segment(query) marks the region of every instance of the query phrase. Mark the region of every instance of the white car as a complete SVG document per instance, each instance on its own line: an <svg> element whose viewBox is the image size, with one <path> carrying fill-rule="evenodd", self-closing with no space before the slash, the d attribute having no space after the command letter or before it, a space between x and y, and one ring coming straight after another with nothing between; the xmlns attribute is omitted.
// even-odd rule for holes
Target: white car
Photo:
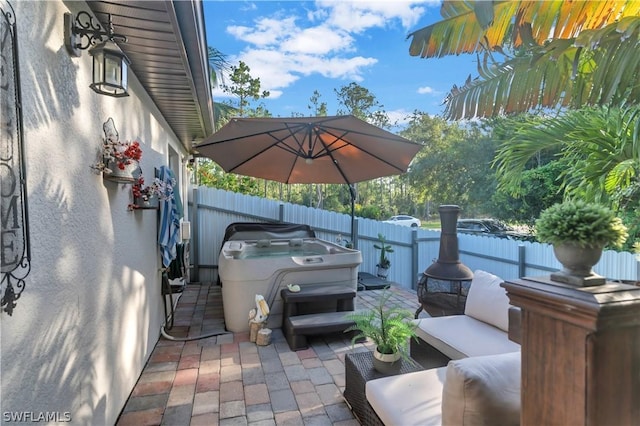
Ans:
<svg viewBox="0 0 640 426"><path fill-rule="evenodd" d="M420 227L421 223L420 219L411 216L405 215L396 215L383 222L386 223L390 223L407 226L414 227Z"/></svg>

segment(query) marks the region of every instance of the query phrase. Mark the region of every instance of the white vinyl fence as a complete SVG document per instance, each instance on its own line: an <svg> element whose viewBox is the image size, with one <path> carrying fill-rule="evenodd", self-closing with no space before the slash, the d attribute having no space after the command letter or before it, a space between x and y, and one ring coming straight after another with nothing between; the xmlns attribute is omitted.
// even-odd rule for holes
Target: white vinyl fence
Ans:
<svg viewBox="0 0 640 426"><path fill-rule="evenodd" d="M334 242L341 238L351 238L351 217L347 215L268 199L204 187L199 187L192 190L189 195L192 236L190 252L191 281L217 281L218 257L226 227L233 222L280 222L306 224L313 228L318 238ZM375 274L379 251L373 247L379 233L383 234L395 251L388 256L392 263L388 280L408 289L414 289L420 274L438 258L439 248L439 231L417 229L356 217L356 234L355 247L362 252L363 262L358 271ZM514 279L520 277L546 275L561 268L554 256L551 245L518 241L486 236L458 234L460 260L472 270L481 269L495 274L504 279ZM594 269L597 273L613 280L640 281L640 262L630 253L606 251Z"/></svg>

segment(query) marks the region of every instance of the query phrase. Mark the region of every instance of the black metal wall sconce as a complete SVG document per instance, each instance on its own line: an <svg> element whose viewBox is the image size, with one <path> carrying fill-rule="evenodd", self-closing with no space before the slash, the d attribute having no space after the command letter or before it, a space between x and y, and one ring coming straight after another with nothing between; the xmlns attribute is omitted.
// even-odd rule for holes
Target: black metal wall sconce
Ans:
<svg viewBox="0 0 640 426"><path fill-rule="evenodd" d="M65 45L70 55L76 57L81 57L81 51L93 46L89 52L93 57L93 83L89 86L97 93L115 97L123 97L128 96L128 68L130 61L115 42L127 43L127 37L114 32L110 14L108 17L109 24L105 32L88 12L82 11L75 15L68 13L64 13L65 39Z"/></svg>

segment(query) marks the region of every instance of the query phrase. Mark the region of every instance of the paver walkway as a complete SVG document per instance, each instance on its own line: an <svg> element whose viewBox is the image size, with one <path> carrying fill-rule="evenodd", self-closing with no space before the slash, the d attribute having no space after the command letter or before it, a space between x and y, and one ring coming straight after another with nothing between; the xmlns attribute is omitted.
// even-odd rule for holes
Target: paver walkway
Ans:
<svg viewBox="0 0 640 426"><path fill-rule="evenodd" d="M341 334L310 338L310 349L295 352L290 350L280 329L275 329L269 346L259 346L249 341L249 333L232 333L191 341L174 341L161 337L129 398L117 423L122 426L163 425L330 425L352 426L359 425L342 396L345 384L344 355L350 351L371 351L371 343L352 346L350 341ZM199 336L223 330L224 325L220 287L210 283L188 284L176 307L174 327L168 332L174 337ZM415 292L393 287L394 295L389 300L415 311L419 305ZM372 306L381 294L381 289L358 292L356 310Z"/></svg>

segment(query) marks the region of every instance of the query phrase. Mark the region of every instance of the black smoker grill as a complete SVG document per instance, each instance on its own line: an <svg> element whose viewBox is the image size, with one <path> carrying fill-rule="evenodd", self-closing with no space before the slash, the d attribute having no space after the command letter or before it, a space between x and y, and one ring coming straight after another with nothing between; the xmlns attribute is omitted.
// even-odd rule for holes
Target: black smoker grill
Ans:
<svg viewBox="0 0 640 426"><path fill-rule="evenodd" d="M458 241L456 226L460 208L455 205L443 205L438 208L441 222L441 233L438 259L424 271L422 276L418 283L417 294L421 306L415 313L416 318L423 309L432 316L454 315L463 314L465 309L466 299L473 275L472 271L466 266L460 262L459 256Z"/></svg>

